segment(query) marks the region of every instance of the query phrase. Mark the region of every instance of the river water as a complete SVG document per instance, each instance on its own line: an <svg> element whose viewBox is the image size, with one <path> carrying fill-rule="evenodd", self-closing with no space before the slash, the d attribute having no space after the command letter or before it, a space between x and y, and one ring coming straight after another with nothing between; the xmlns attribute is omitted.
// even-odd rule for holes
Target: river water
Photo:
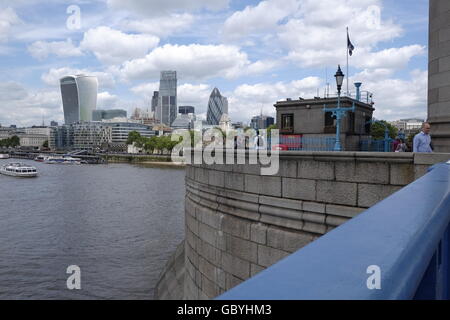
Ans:
<svg viewBox="0 0 450 320"><path fill-rule="evenodd" d="M164 265L184 237L184 169L166 168L142 165L119 164L99 165L51 165L22 160L37 167L41 175L36 178L23 179L0 175L0 299L152 299L154 288ZM66 283L71 274L65 273L70 265L80 266L81 274L81 290L68 290ZM0 159L0 165L12 161Z"/></svg>

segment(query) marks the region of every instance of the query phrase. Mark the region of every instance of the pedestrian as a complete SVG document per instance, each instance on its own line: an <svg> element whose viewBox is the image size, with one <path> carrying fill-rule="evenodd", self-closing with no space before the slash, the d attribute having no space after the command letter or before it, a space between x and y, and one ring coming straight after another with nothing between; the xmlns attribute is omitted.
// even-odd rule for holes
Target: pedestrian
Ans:
<svg viewBox="0 0 450 320"><path fill-rule="evenodd" d="M265 145L265 140L263 136L261 135L260 134L259 130L256 131L257 134L254 139L254 146L255 150L264 150L266 148Z"/></svg>
<svg viewBox="0 0 450 320"><path fill-rule="evenodd" d="M392 151L396 152L399 144L401 143L400 138L399 136L396 136L395 140L393 142L393 149Z"/></svg>
<svg viewBox="0 0 450 320"><path fill-rule="evenodd" d="M400 142L397 147L395 151L396 152L406 152L407 150L407 146L404 139L400 139Z"/></svg>
<svg viewBox="0 0 450 320"><path fill-rule="evenodd" d="M413 152L418 153L432 153L433 151L432 147L431 146L431 138L430 133L431 127L429 123L425 122L422 126L422 131L415 136L413 142Z"/></svg>

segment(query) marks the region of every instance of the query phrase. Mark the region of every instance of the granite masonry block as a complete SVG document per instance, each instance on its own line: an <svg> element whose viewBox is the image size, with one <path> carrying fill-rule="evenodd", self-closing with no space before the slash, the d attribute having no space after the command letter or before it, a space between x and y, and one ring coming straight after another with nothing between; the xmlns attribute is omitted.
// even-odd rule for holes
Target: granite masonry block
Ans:
<svg viewBox="0 0 450 320"><path fill-rule="evenodd" d="M242 219L229 215L224 215L222 223L222 231L226 233L240 238L249 240L250 238L250 229L251 223Z"/></svg>
<svg viewBox="0 0 450 320"><path fill-rule="evenodd" d="M335 165L333 162L329 162L309 160L303 160L298 162L298 177L303 179L324 180L335 180Z"/></svg>
<svg viewBox="0 0 450 320"><path fill-rule="evenodd" d="M389 163L369 162L336 162L336 181L351 182L372 183L379 184L389 184Z"/></svg>
<svg viewBox="0 0 450 320"><path fill-rule="evenodd" d="M411 164L391 164L390 167L390 184L393 185L405 186L413 182L415 177L414 166Z"/></svg>
<svg viewBox="0 0 450 320"><path fill-rule="evenodd" d="M326 207L326 214L329 215L337 216L341 217L352 218L356 216L365 211L366 211L366 208L362 208L345 206L327 204Z"/></svg>
<svg viewBox="0 0 450 320"><path fill-rule="evenodd" d="M266 246L262 245L258 245L258 265L265 267L268 267L279 261L283 258L289 255L289 252L284 251Z"/></svg>
<svg viewBox="0 0 450 320"><path fill-rule="evenodd" d="M230 254L224 252L222 255L222 268L225 272L233 275L240 278L241 279L247 279L250 275L250 262L247 261L239 258Z"/></svg>
<svg viewBox="0 0 450 320"><path fill-rule="evenodd" d="M257 254L257 245L256 243L229 235L226 235L226 243L227 253L228 253L234 256L253 263L257 263L258 259Z"/></svg>
<svg viewBox="0 0 450 320"><path fill-rule="evenodd" d="M383 200L402 188L399 186L388 186L380 185L358 184L358 207L366 207L368 208Z"/></svg>
<svg viewBox="0 0 450 320"><path fill-rule="evenodd" d="M275 229L277 228L270 227L267 231L267 246L289 252L294 252L303 247L312 241L312 235L298 232L289 232L285 230Z"/></svg>
<svg viewBox="0 0 450 320"><path fill-rule="evenodd" d="M244 191L244 175L239 173L226 173L225 176L225 188L235 190Z"/></svg>
<svg viewBox="0 0 450 320"><path fill-rule="evenodd" d="M314 180L299 179L283 178L283 198L288 198L302 200L316 200L316 181Z"/></svg>
<svg viewBox="0 0 450 320"><path fill-rule="evenodd" d="M338 182L330 181L317 181L317 201L327 203L347 205L352 206L356 206L357 198L357 184L355 183Z"/></svg>
<svg viewBox="0 0 450 320"><path fill-rule="evenodd" d="M251 241L261 244L266 244L267 240L267 226L263 224L259 223L255 223L251 225Z"/></svg>

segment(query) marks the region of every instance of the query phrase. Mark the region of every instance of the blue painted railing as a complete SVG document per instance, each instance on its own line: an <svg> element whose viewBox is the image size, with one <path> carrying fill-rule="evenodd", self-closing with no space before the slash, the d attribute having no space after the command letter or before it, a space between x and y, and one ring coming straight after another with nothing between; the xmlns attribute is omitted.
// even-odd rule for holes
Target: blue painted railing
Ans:
<svg viewBox="0 0 450 320"><path fill-rule="evenodd" d="M393 148L393 139L384 139L382 140L362 140L360 143L360 151L365 152L390 152L394 151Z"/></svg>
<svg viewBox="0 0 450 320"><path fill-rule="evenodd" d="M368 210L279 262L217 298L234 300L247 299L275 300L280 299L300 300L305 299L362 299L366 300L379 299L449 299L449 271L450 175L450 164L438 164L429 173Z"/></svg>
<svg viewBox="0 0 450 320"><path fill-rule="evenodd" d="M304 137L300 135L280 135L278 145L287 147L287 151L334 151L335 142L336 141L335 137ZM268 139L268 149L272 150L272 145L271 139Z"/></svg>

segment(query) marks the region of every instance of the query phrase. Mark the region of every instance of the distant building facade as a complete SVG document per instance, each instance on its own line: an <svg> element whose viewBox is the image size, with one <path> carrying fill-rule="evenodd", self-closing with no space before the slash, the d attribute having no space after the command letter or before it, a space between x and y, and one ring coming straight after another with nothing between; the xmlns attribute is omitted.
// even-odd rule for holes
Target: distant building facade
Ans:
<svg viewBox="0 0 450 320"><path fill-rule="evenodd" d="M143 124L128 122L120 122L118 123L108 123L107 125L111 127L111 143L116 144L126 144L128 137L129 133L133 131L139 132L141 136L149 138L156 135L156 132L152 130L152 127Z"/></svg>
<svg viewBox="0 0 450 320"><path fill-rule="evenodd" d="M177 113L177 75L176 71L161 71L160 84L158 98L158 105L156 109L156 119L161 123L166 125L171 126L172 122L176 119Z"/></svg>
<svg viewBox="0 0 450 320"><path fill-rule="evenodd" d="M208 125L219 125L220 120L223 114L228 114L228 102L227 98L222 96L218 88L214 88L210 96L208 104L207 116L207 120L206 120Z"/></svg>
<svg viewBox="0 0 450 320"><path fill-rule="evenodd" d="M181 114L195 114L195 107L191 106L180 106L178 109L178 113Z"/></svg>
<svg viewBox="0 0 450 320"><path fill-rule="evenodd" d="M154 114L155 113L158 105L159 95L159 91L154 91L151 104L151 110Z"/></svg>
<svg viewBox="0 0 450 320"><path fill-rule="evenodd" d="M127 112L126 110L118 109L114 109L110 110L94 110L92 116L92 121L96 121L109 120L116 118L126 118L127 116Z"/></svg>
<svg viewBox="0 0 450 320"><path fill-rule="evenodd" d="M92 113L96 108L97 103L98 81L95 76L77 75L75 76L68 76L60 79L60 86L62 98L64 114L65 124L69 124L76 123L80 121L92 121Z"/></svg>
<svg viewBox="0 0 450 320"><path fill-rule="evenodd" d="M254 129L255 130L265 129L274 124L275 123L275 119L273 117L260 115L258 116L256 116L251 119L250 127Z"/></svg>
<svg viewBox="0 0 450 320"><path fill-rule="evenodd" d="M175 130L176 129L193 129L194 125L195 118L192 113L188 114L182 114L180 113L173 123L171 127Z"/></svg>

